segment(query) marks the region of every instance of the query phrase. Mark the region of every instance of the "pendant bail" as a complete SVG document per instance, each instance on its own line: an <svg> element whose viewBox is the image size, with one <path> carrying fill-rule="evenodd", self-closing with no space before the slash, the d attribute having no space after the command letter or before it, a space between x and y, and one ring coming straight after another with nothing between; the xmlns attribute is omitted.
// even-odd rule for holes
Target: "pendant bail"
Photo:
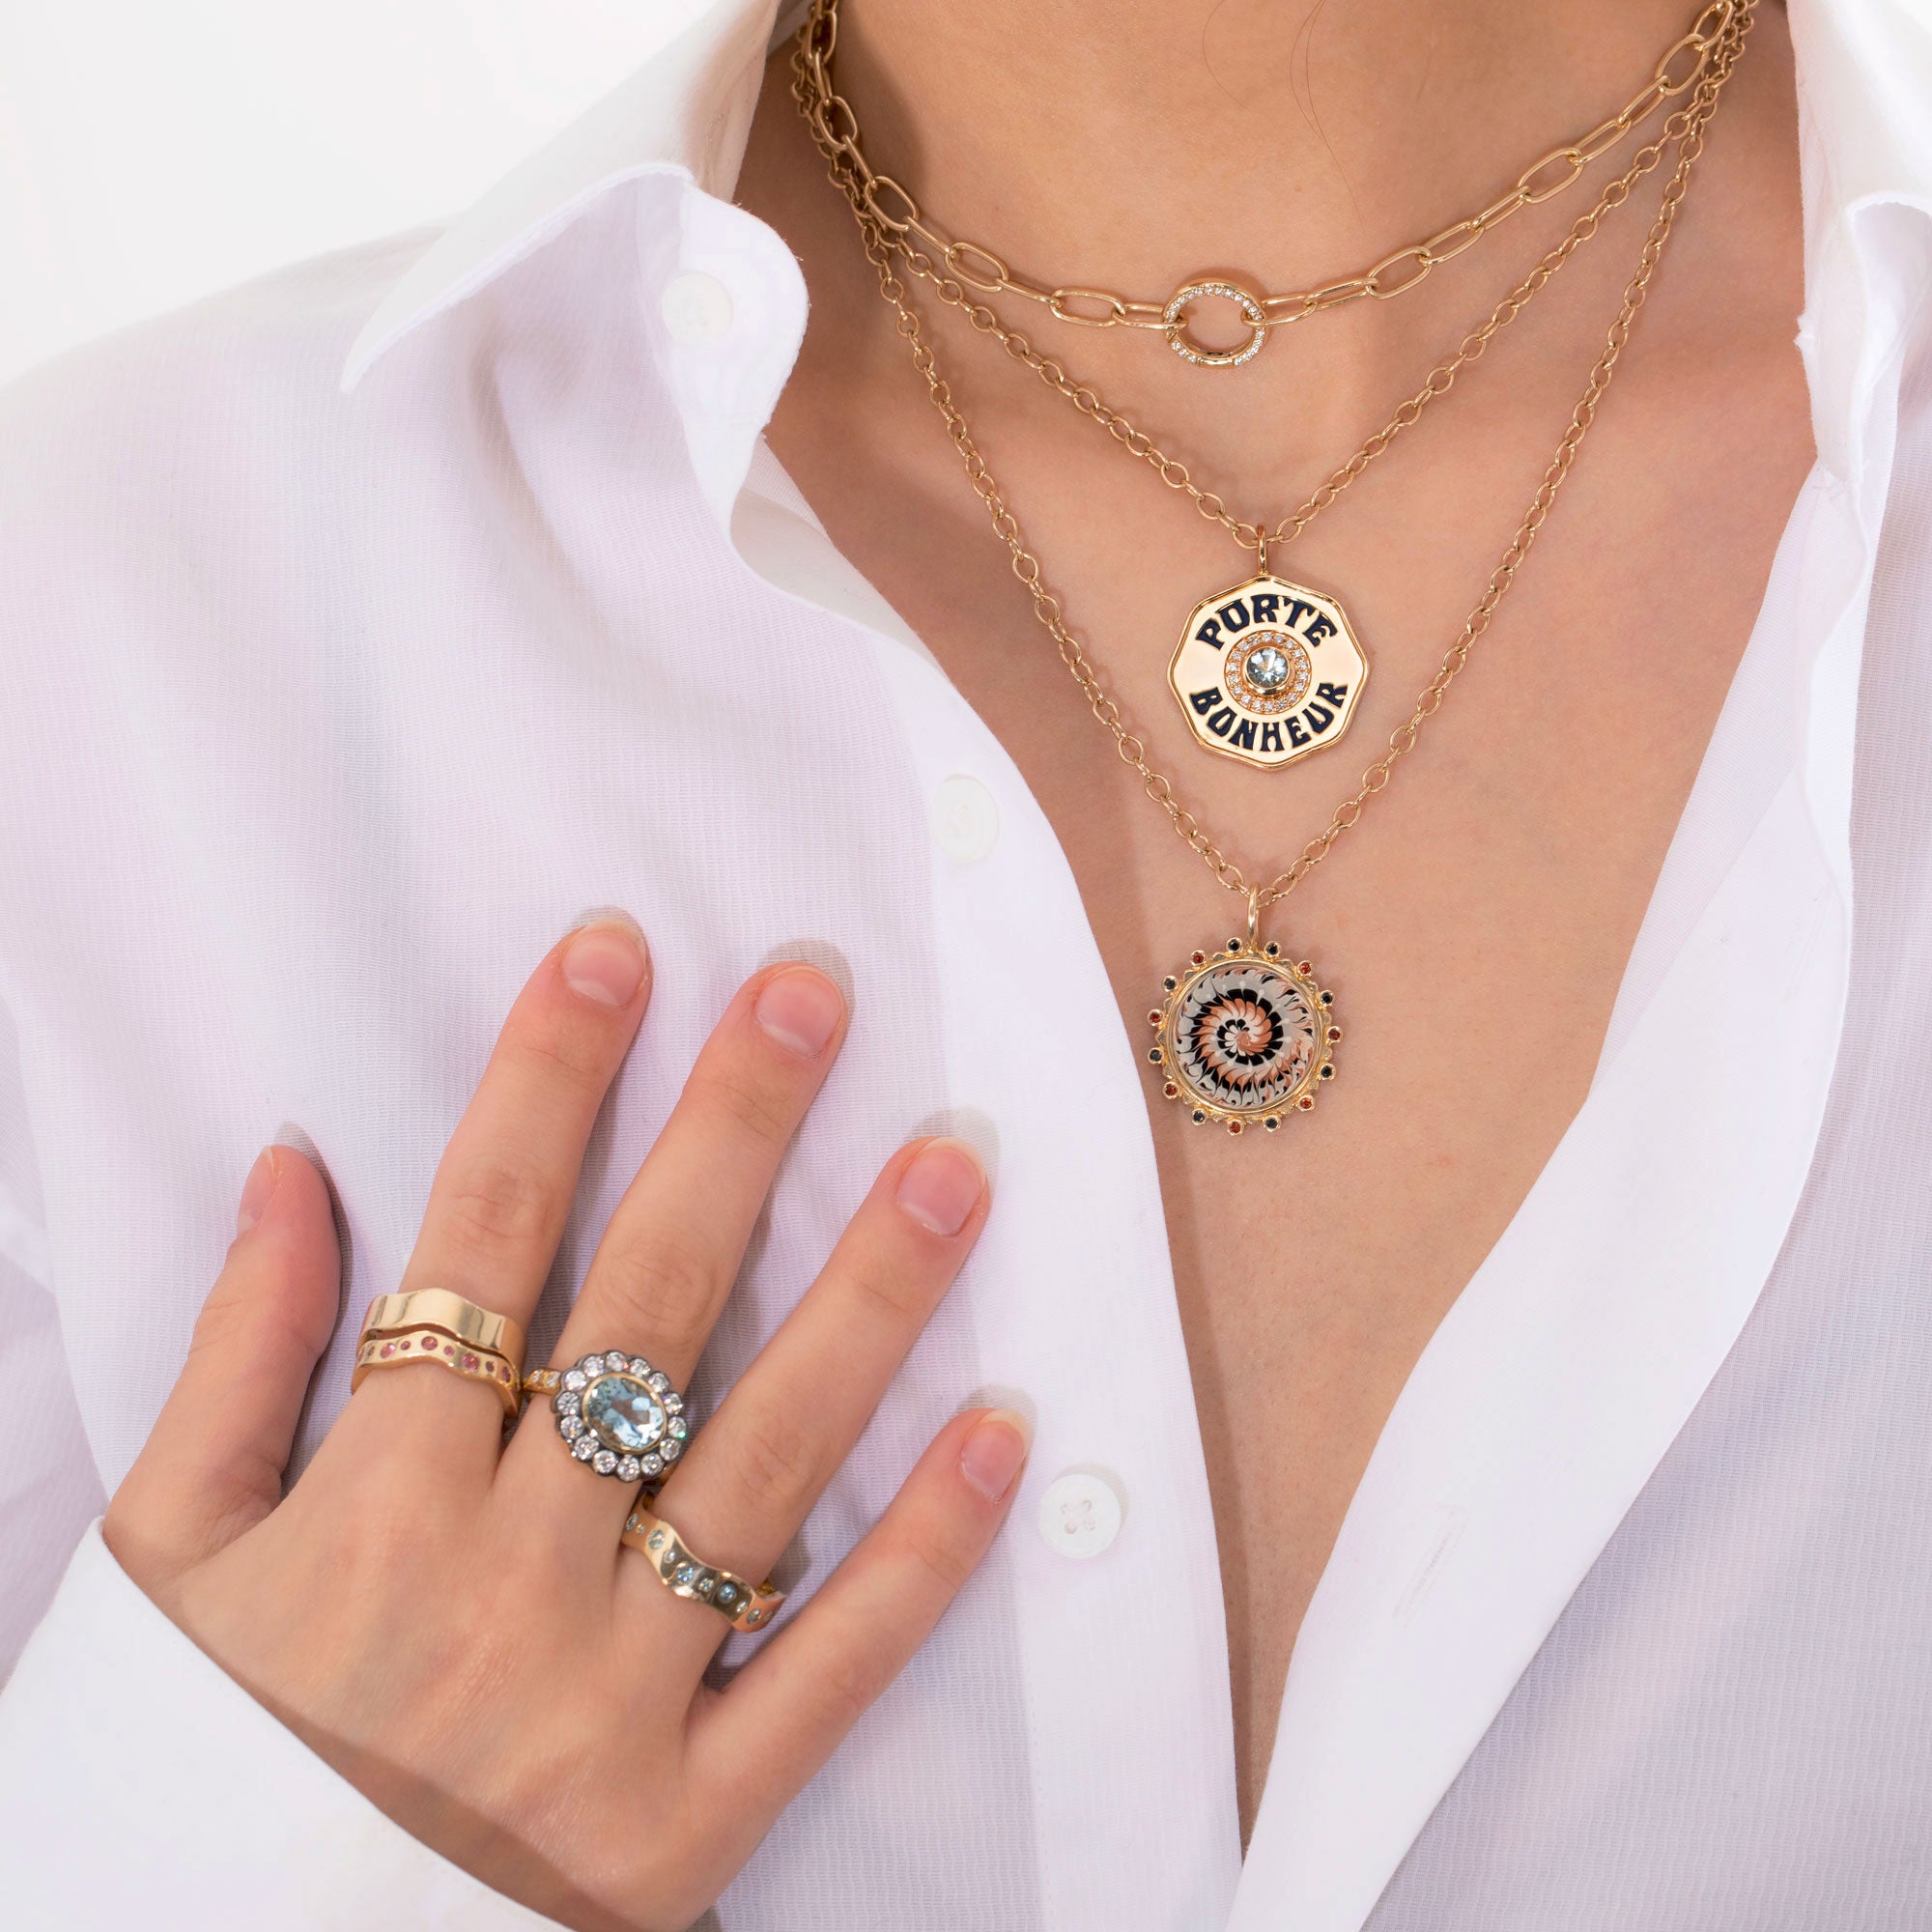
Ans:
<svg viewBox="0 0 1932 1932"><path fill-rule="evenodd" d="M1259 563L1258 575L1264 577L1269 576L1268 561L1269 535L1265 528L1258 528L1256 540Z"/></svg>
<svg viewBox="0 0 1932 1932"><path fill-rule="evenodd" d="M1263 890L1259 885L1251 885L1248 890L1247 940L1250 951L1259 951L1259 934Z"/></svg>

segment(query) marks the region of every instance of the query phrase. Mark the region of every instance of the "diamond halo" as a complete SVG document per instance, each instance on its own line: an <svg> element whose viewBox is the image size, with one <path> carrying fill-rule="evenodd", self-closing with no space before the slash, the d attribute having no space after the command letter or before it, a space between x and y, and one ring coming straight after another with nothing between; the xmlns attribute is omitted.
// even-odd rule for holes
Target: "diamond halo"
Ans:
<svg viewBox="0 0 1932 1932"><path fill-rule="evenodd" d="M607 1350L588 1353L560 1375L551 1404L555 1429L574 1458L596 1474L632 1484L659 1476L685 1452L694 1430L683 1395L672 1386L668 1377L643 1356Z"/></svg>

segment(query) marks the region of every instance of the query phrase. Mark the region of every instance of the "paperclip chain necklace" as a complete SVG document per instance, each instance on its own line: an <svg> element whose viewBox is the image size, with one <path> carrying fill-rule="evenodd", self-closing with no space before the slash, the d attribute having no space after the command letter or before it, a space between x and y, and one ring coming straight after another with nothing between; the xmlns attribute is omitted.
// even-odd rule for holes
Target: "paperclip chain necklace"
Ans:
<svg viewBox="0 0 1932 1932"><path fill-rule="evenodd" d="M1254 1122L1273 1133L1292 1111L1312 1112L1322 1084L1333 1078L1341 1031L1334 1022L1333 994L1318 982L1311 960L1289 964L1278 942L1262 938L1262 915L1290 895L1326 857L1409 753L1490 625L1549 514L1611 382L1681 207L1722 87L1740 58L1757 0L1738 0L1725 10L1722 43L1703 65L1678 143L1678 158L1604 346L1537 490L1486 587L1413 709L1323 828L1273 878L1252 881L1151 763L1144 742L1129 729L1081 643L1070 630L1001 487L990 472L923 335L912 295L894 266L899 256L890 224L871 213L862 224L865 250L918 370L1041 623L1092 709L1148 795L1222 887L1246 898L1246 935L1194 951L1186 966L1163 981L1164 999L1147 1014L1155 1038L1147 1055L1167 1097L1184 1104L1196 1123L1217 1122L1238 1135ZM802 30L794 66L809 64L808 39L824 0ZM843 187L837 160L829 162L835 183Z"/></svg>
<svg viewBox="0 0 1932 1932"><path fill-rule="evenodd" d="M1690 107L1678 108L1560 241L1371 437L1298 507L1271 527L1232 513L1221 494L1196 484L1187 466L1167 454L1149 435L971 294L970 288L907 234L890 241L904 267L1113 440L1257 555L1258 572L1201 600L1188 614L1169 665L1169 690L1199 746L1260 770L1280 770L1341 742L1358 706L1369 674L1369 654L1336 597L1270 571L1270 554L1294 539L1386 450L1527 305L1689 128ZM863 234L875 222L866 199L868 181L852 163L853 148L820 136L819 88L802 33L793 55L794 98ZM1726 7L1710 54L1721 66L1739 21L1735 7Z"/></svg>
<svg viewBox="0 0 1932 1932"><path fill-rule="evenodd" d="M1198 367L1236 367L1260 352L1271 330L1364 298L1390 299L1418 286L1438 266L1467 251L1522 208L1547 202L1576 184L1587 165L1611 152L1666 100L1683 96L1701 83L1741 0L1712 0L1688 32L1659 58L1651 79L1613 117L1522 169L1513 186L1482 211L1387 255L1366 270L1316 288L1279 295L1261 295L1221 275L1192 276L1164 300L1137 300L1106 290L1075 286L1046 288L1014 274L996 252L977 242L947 236L900 183L866 164L856 114L833 83L838 0L814 0L797 40L802 105L821 145L842 151L861 185L866 210L895 248L915 235L938 251L948 272L980 293L1012 295L1042 306L1059 322L1086 327L1158 329L1175 352ZM1225 350L1207 349L1188 330L1185 312L1195 300L1218 297L1236 305L1250 331L1242 345Z"/></svg>

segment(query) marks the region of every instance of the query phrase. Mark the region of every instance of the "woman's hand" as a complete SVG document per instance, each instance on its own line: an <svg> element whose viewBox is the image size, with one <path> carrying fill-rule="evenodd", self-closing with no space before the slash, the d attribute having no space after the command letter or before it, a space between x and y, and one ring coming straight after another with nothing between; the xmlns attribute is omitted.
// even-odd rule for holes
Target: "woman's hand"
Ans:
<svg viewBox="0 0 1932 1932"><path fill-rule="evenodd" d="M619 1536L636 1492L574 1463L541 1399L505 1445L498 1398L485 1385L423 1362L370 1374L285 1500L281 1481L304 1390L337 1315L338 1258L325 1183L299 1154L274 1148L250 1172L236 1237L175 1390L106 1516L105 1539L132 1578L226 1670L408 1831L500 1890L578 1926L684 1928L717 1898L785 1805L920 1644L984 1552L1003 1518L1027 1449L1023 1424L1003 1410L961 1413L941 1432L870 1534L721 1693L701 1679L728 1626L713 1607L673 1596ZM988 1206L983 1174L959 1143L927 1139L894 1155L802 1301L692 1441L654 1507L706 1561L754 1581L767 1575L847 1452L976 1238ZM810 967L781 964L742 987L706 1044L664 1130L611 1220L554 1358L561 1366L602 1348L643 1353L684 1385L729 1291L780 1158L840 1048L845 1011L836 986ZM523 991L440 1168L403 1288L444 1287L522 1322L531 1316L571 1207L587 1134L649 1000L648 954L631 927L611 920L580 929L551 952Z"/></svg>

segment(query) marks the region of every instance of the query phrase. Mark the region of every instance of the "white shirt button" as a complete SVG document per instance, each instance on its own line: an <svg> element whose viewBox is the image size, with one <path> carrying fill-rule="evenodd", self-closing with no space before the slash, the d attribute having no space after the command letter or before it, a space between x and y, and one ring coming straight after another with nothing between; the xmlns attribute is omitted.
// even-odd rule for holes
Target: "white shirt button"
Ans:
<svg viewBox="0 0 1932 1932"><path fill-rule="evenodd" d="M733 304L729 291L717 277L700 270L685 270L669 279L661 296L661 313L673 339L684 346L700 347L716 343L727 333L733 321Z"/></svg>
<svg viewBox="0 0 1932 1932"><path fill-rule="evenodd" d="M1057 1478L1041 1495L1037 1519L1040 1534L1049 1547L1064 1556L1078 1559L1095 1556L1110 1547L1119 1533L1124 1514L1122 1496L1110 1482L1089 1471L1070 1471Z"/></svg>
<svg viewBox="0 0 1932 1932"><path fill-rule="evenodd" d="M952 775L937 787L932 804L933 834L942 850L953 859L973 864L987 857L998 839L999 812L995 798L983 783L969 775Z"/></svg>

